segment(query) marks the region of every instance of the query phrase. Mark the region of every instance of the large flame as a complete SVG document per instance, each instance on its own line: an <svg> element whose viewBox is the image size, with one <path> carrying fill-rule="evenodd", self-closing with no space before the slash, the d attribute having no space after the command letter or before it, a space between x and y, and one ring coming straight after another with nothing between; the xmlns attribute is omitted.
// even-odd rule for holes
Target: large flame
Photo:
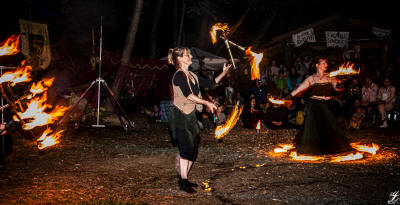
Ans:
<svg viewBox="0 0 400 205"><path fill-rule="evenodd" d="M33 83L30 90L31 94L31 96L27 98L29 99L37 95L46 91L52 84L54 80L54 76L53 78L46 78L43 80L37 83Z"/></svg>
<svg viewBox="0 0 400 205"><path fill-rule="evenodd" d="M210 31L211 39L212 39L212 43L215 44L217 40L217 31L220 30L225 33L225 35L229 33L229 31L228 24L226 23L215 23L217 24L213 25Z"/></svg>
<svg viewBox="0 0 400 205"><path fill-rule="evenodd" d="M268 99L271 103L281 105L286 104L290 104L293 102L290 100L282 100L276 99L273 97L269 97Z"/></svg>
<svg viewBox="0 0 400 205"><path fill-rule="evenodd" d="M17 70L4 73L0 78L0 84L6 82L11 82L11 86L13 86L18 83L23 82L27 82L31 80L30 75L31 77L30 73L32 69L32 67L28 65L24 64L27 62L25 60L21 62L21 65Z"/></svg>
<svg viewBox="0 0 400 205"><path fill-rule="evenodd" d="M351 153L345 156L338 156L332 157L330 162L337 162L350 161L357 160L363 158L363 154L362 154L358 152L354 154L352 153Z"/></svg>
<svg viewBox="0 0 400 205"><path fill-rule="evenodd" d="M344 64L341 65L338 70L331 72L329 74L330 77L339 76L353 75L361 73L360 72L360 70L357 71L353 70L353 68L354 64L347 63L346 65Z"/></svg>
<svg viewBox="0 0 400 205"><path fill-rule="evenodd" d="M251 51L251 46L246 49L245 54L250 56L251 72L251 80L260 79L260 76L259 65L262 60L263 56L263 53L255 53Z"/></svg>
<svg viewBox="0 0 400 205"><path fill-rule="evenodd" d="M279 148L275 148L274 151L276 153L281 153L288 152L286 151L296 148L292 145L294 144L281 144L277 145L281 147Z"/></svg>
<svg viewBox="0 0 400 205"><path fill-rule="evenodd" d="M239 106L237 103L234 109L229 116L227 121L225 124L217 126L215 132L215 137L216 139L220 139L226 135L234 126L242 113L243 107L238 108L240 107Z"/></svg>
<svg viewBox="0 0 400 205"><path fill-rule="evenodd" d="M372 142L372 146L362 145L360 145L360 142L355 142L357 143L351 143L350 146L355 149L362 152L367 152L373 155L375 155L378 150L379 150L379 146L377 144L373 143Z"/></svg>
<svg viewBox="0 0 400 205"><path fill-rule="evenodd" d="M13 35L6 40L5 42L0 45L0 56L9 55L14 55L16 54L21 50L17 47L19 47L19 38L21 34L17 35Z"/></svg>
<svg viewBox="0 0 400 205"><path fill-rule="evenodd" d="M47 93L45 93L40 97L36 97L34 98L28 103L27 108L24 112L19 112L17 113L21 119L26 119L29 121L23 125L23 129L28 130L32 129L38 126L41 126L53 123L62 116L63 116L66 111L67 111L68 107L61 106L57 106L50 112L45 112L52 106L46 103L47 99ZM18 120L14 115L14 120Z"/></svg>
<svg viewBox="0 0 400 205"><path fill-rule="evenodd" d="M45 148L59 143L59 138L60 138L63 131L64 130L59 131L55 133L49 134L52 132L51 128L47 128L43 133L39 139L37 140L38 144L38 148L40 149L44 149Z"/></svg>

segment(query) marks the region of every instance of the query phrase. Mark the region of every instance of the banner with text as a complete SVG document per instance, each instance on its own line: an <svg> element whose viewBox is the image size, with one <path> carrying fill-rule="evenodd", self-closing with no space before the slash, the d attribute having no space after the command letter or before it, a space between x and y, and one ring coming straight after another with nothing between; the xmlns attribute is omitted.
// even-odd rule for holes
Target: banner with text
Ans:
<svg viewBox="0 0 400 205"><path fill-rule="evenodd" d="M348 46L349 32L344 32L330 31L326 31L325 33L326 37L327 47L342 47L340 48L346 47Z"/></svg>
<svg viewBox="0 0 400 205"><path fill-rule="evenodd" d="M389 39L391 35L391 30L388 30L379 28L373 27L372 33L380 38L384 38Z"/></svg>
<svg viewBox="0 0 400 205"><path fill-rule="evenodd" d="M298 47L305 43L306 42L316 42L316 39L314 33L313 28L312 28L305 30L299 33L295 34L292 35L293 41L296 47Z"/></svg>

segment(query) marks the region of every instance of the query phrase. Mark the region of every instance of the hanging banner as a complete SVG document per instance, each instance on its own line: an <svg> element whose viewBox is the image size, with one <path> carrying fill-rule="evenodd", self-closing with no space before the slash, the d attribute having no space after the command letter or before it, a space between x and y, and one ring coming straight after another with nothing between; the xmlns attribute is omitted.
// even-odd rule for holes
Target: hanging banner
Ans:
<svg viewBox="0 0 400 205"><path fill-rule="evenodd" d="M330 31L326 31L325 33L326 37L327 47L339 47L343 48L348 46L349 32L344 32Z"/></svg>
<svg viewBox="0 0 400 205"><path fill-rule="evenodd" d="M19 24L22 35L21 36L21 51L24 56L27 60L28 64L34 69L46 69L50 65L51 59L51 54L49 38L47 24L43 24L25 20L20 19Z"/></svg>
<svg viewBox="0 0 400 205"><path fill-rule="evenodd" d="M309 28L311 29L308 29L299 33L295 34L292 35L293 41L296 47L298 47L305 43L306 42L316 42L316 39L314 33L313 28Z"/></svg>
<svg viewBox="0 0 400 205"><path fill-rule="evenodd" d="M379 37L380 38L384 38L389 39L391 35L391 30L388 30L379 28L373 27L372 32L374 35Z"/></svg>

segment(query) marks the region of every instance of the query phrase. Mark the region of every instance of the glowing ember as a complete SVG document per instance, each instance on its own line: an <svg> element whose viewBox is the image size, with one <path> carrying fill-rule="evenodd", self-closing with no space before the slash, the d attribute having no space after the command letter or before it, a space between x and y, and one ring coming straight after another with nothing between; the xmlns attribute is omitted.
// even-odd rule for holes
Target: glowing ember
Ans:
<svg viewBox="0 0 400 205"><path fill-rule="evenodd" d="M250 56L251 66L251 80L260 79L260 76L259 65L262 60L263 56L263 53L255 53L251 51L251 46L246 49L245 54Z"/></svg>
<svg viewBox="0 0 400 205"><path fill-rule="evenodd" d="M11 86L13 86L18 83L23 82L27 82L31 80L30 77L30 71L32 70L31 66L25 65L26 61L24 61L26 60L22 61L21 66L15 71L11 72L7 72L3 74L0 78L0 84L6 82L12 82Z"/></svg>
<svg viewBox="0 0 400 205"><path fill-rule="evenodd" d="M350 161L357 160L363 158L363 155L360 153L358 152L354 154L352 153L351 153L345 156L338 156L332 157L330 162L337 162Z"/></svg>
<svg viewBox="0 0 400 205"><path fill-rule="evenodd" d="M272 97L268 98L268 99L271 103L281 105L286 104L290 104L293 102L290 100L281 100L275 99Z"/></svg>
<svg viewBox="0 0 400 205"><path fill-rule="evenodd" d="M38 126L41 126L53 123L54 122L59 118L64 115L65 111L69 108L62 106L56 106L51 112L47 113L46 110L52 106L46 103L47 97L47 93L45 93L40 97L36 97L34 98L28 103L27 108L23 113L19 112L17 113L20 117L22 119L27 119L30 121L29 122L23 125L23 129L28 130L32 129ZM18 120L14 115L14 120Z"/></svg>
<svg viewBox="0 0 400 205"><path fill-rule="evenodd" d="M217 40L217 31L220 30L225 33L226 36L229 33L229 29L227 23L216 23L216 24L212 26L210 33L213 45L214 44L215 44Z"/></svg>
<svg viewBox="0 0 400 205"><path fill-rule="evenodd" d="M292 159L302 161L315 161L324 160L325 158L321 156L313 156L299 155L298 157L297 152L292 152L290 155L291 158L292 156Z"/></svg>
<svg viewBox="0 0 400 205"><path fill-rule="evenodd" d="M257 164L256 166L257 168L262 167L266 164Z"/></svg>
<svg viewBox="0 0 400 205"><path fill-rule="evenodd" d="M237 103L234 109L229 116L226 123L222 125L217 126L215 132L215 137L216 139L220 139L226 135L235 125L241 114L243 109L241 106L239 110L239 105L238 105Z"/></svg>
<svg viewBox="0 0 400 205"><path fill-rule="evenodd" d="M286 151L296 148L291 144L283 144L278 146L282 147L280 148L275 148L274 151L275 153L279 153L288 152Z"/></svg>
<svg viewBox="0 0 400 205"><path fill-rule="evenodd" d="M379 150L379 146L377 144L373 143L372 142L372 146L360 145L360 143L358 142L354 143L352 143L350 144L352 148L353 148L359 151L363 152L367 152L373 155L375 155L377 150Z"/></svg>
<svg viewBox="0 0 400 205"><path fill-rule="evenodd" d="M61 136L61 132L62 134L63 130L57 132L50 135L48 134L52 132L51 128L47 128L43 133L39 139L37 140L38 144L38 148L40 149L44 149L45 148L59 143L59 139Z"/></svg>
<svg viewBox="0 0 400 205"><path fill-rule="evenodd" d="M261 121L259 119L256 127L257 131L261 129Z"/></svg>
<svg viewBox="0 0 400 205"><path fill-rule="evenodd" d="M1 46L0 44L0 56L9 55L14 55L18 53L20 51L18 47L19 47L19 38L21 34L17 35L13 35L6 40Z"/></svg>
<svg viewBox="0 0 400 205"><path fill-rule="evenodd" d="M346 65L344 64L340 66L338 70L331 72L329 74L330 77L337 76L341 76L352 75L359 74L360 72L360 70L357 71L353 70L353 68L354 64L351 64L347 63Z"/></svg>
<svg viewBox="0 0 400 205"><path fill-rule="evenodd" d="M202 182L204 190L204 191L208 192L212 191L212 189L209 183L210 183L210 179L208 179L204 182Z"/></svg>

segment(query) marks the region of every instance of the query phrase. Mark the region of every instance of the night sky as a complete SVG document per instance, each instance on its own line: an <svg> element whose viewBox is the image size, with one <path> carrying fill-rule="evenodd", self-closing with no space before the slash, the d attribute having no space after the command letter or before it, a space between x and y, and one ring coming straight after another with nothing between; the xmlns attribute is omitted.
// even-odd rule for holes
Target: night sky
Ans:
<svg viewBox="0 0 400 205"><path fill-rule="evenodd" d="M275 36L314 22L326 17L336 14L346 17L361 19L381 24L382 28L393 29L397 28L395 23L399 18L399 13L391 1L327 1L311 0L307 1L291 0L273 1L263 0L211 0L203 1L187 0L184 24L184 40L183 45L190 47L195 46L215 53L219 52L219 47L211 44L208 33L209 28L216 22L226 22L231 26L238 21L246 9L250 9L242 24L232 36L235 41L242 45L249 45L257 34L264 18L273 18L272 22L262 37L261 41L266 42ZM1 15L2 32L0 32L0 38L4 39L13 34L19 32L18 19L20 18L48 24L50 39L53 49L61 44L68 49L74 59L87 59L91 45L91 29L94 28L97 45L100 20L100 16L104 16L103 28L104 32L103 41L105 50L122 51L126 35L135 5L135 1L123 0L116 1L96 0L16 0L3 3ZM154 14L154 9L159 0L144 0L141 18L132 55L136 57L149 58L150 35ZM158 25L157 46L156 58L165 56L167 49L173 46L174 5L172 0L165 0L162 9L160 20ZM178 21L181 10L181 0L177 0L178 4ZM204 21L206 26L201 26Z"/></svg>

